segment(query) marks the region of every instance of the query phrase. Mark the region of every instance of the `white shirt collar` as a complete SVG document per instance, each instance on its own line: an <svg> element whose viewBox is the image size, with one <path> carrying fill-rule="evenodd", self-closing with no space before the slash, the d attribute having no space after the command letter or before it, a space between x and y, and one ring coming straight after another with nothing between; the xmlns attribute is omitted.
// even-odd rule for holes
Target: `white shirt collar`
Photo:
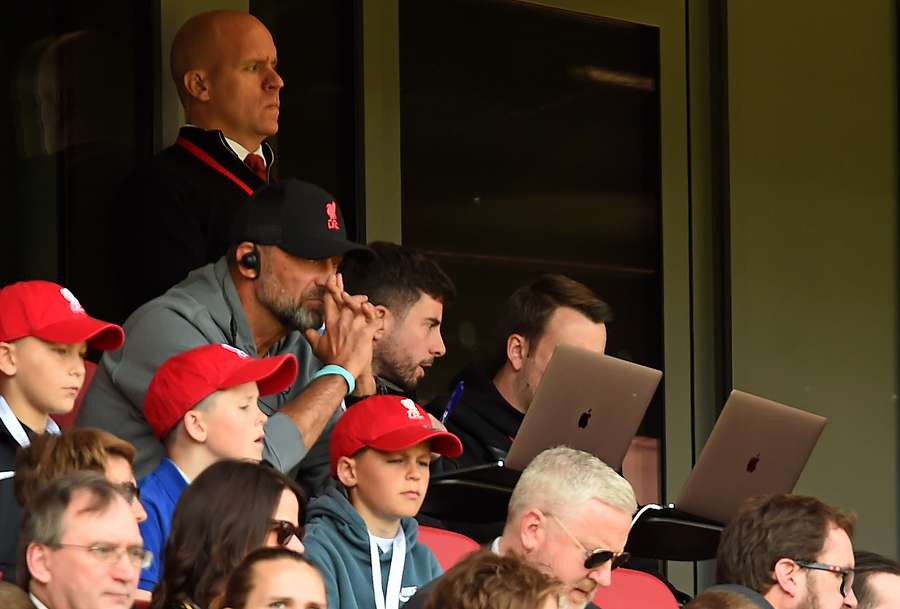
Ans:
<svg viewBox="0 0 900 609"><path fill-rule="evenodd" d="M191 480L189 479L185 473L172 459L168 459L172 464L176 470L182 477L187 484L190 484Z"/></svg>
<svg viewBox="0 0 900 609"><path fill-rule="evenodd" d="M246 157L250 152L239 143L236 141L229 138L223 134L225 141L242 162L244 161ZM264 163L267 165L265 156L262 152L262 146L260 145L253 153L263 158ZM185 126L190 127L201 128L190 123L186 123Z"/></svg>
<svg viewBox="0 0 900 609"><path fill-rule="evenodd" d="M496 537L493 541L490 548L493 553L497 555L501 555L500 542L501 544L501 537Z"/></svg>
<svg viewBox="0 0 900 609"><path fill-rule="evenodd" d="M224 138L228 144L241 161L244 161L250 152L239 143L227 137ZM262 153L262 148L261 145L252 153L262 157L265 164L265 157Z"/></svg>
<svg viewBox="0 0 900 609"><path fill-rule="evenodd" d="M35 605L36 609L49 609L43 602L34 595L34 593L29 592L29 596L33 604Z"/></svg>
<svg viewBox="0 0 900 609"><path fill-rule="evenodd" d="M11 408L2 395L0 395L0 424L3 424L20 447L25 448L30 445L30 441L21 423ZM44 432L58 435L62 432L58 425L53 419L48 417L47 423Z"/></svg>

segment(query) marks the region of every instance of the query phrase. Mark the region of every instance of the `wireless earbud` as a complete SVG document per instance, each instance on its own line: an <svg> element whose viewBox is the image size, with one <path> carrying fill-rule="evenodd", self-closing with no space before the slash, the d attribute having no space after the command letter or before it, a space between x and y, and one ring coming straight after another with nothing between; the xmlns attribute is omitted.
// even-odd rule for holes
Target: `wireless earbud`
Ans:
<svg viewBox="0 0 900 609"><path fill-rule="evenodd" d="M255 271L255 279L260 275L260 258L258 249L254 246L253 250L249 252L239 259L239 264L243 267Z"/></svg>

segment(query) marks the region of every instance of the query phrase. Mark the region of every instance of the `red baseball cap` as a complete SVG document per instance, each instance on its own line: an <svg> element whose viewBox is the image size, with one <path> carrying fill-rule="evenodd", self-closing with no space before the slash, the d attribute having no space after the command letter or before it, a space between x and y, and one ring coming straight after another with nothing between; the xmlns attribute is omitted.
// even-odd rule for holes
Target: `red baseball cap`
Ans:
<svg viewBox="0 0 900 609"><path fill-rule="evenodd" d="M435 427L427 413L411 399L393 395L379 395L364 399L349 408L339 419L332 432L330 446L332 476L336 473L338 460L344 456L350 457L362 449L367 447L386 452L400 451L427 440L431 440L431 451L452 458L463 454L462 444L456 435Z"/></svg>
<svg viewBox="0 0 900 609"><path fill-rule="evenodd" d="M298 374L298 360L293 354L264 358L254 358L241 350L226 344L211 344L192 349L169 358L159 367L150 384L144 402L144 415L158 439L164 438L184 415L210 394L246 383L256 382L261 396L274 394L285 390L293 384Z"/></svg>
<svg viewBox="0 0 900 609"><path fill-rule="evenodd" d="M0 341L9 342L31 336L50 342L71 344L86 341L90 347L105 351L119 349L124 342L124 331L120 326L90 317L69 289L48 281L34 280L15 283L0 289Z"/></svg>

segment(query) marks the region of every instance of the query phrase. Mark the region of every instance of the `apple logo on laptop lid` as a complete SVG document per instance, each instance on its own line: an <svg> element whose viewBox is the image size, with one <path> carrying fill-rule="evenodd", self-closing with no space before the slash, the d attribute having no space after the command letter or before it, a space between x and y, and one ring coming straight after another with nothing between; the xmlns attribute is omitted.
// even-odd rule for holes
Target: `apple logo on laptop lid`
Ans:
<svg viewBox="0 0 900 609"><path fill-rule="evenodd" d="M755 471L759 463L760 459L760 453L758 453L750 459L747 464L746 469L747 472L751 473Z"/></svg>
<svg viewBox="0 0 900 609"><path fill-rule="evenodd" d="M582 429L586 428L592 415L592 409L588 409L587 411L583 412L580 416L578 420L578 427Z"/></svg>

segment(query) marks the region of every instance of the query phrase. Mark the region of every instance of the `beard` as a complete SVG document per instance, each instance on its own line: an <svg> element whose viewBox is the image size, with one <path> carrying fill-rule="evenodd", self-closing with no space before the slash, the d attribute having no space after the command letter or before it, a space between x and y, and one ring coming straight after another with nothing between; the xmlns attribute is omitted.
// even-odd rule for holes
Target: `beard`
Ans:
<svg viewBox="0 0 900 609"><path fill-rule="evenodd" d="M315 286L307 290L298 298L294 300L275 277L268 273L263 273L256 283L256 298L280 323L289 328L303 332L307 330L320 328L324 321L323 311L319 308L313 308L309 305L309 301L319 298L320 306L325 291L324 287Z"/></svg>
<svg viewBox="0 0 900 609"><path fill-rule="evenodd" d="M559 609L584 609L587 605L591 603L593 597L598 587L597 583L589 578L585 578L568 587L566 591L558 595L558 603ZM587 599L581 602L575 602L570 599L568 595L573 588L577 588L582 591L587 591Z"/></svg>
<svg viewBox="0 0 900 609"><path fill-rule="evenodd" d="M567 594L560 594L558 597L558 605L559 609L584 609L589 604L590 600L580 603L575 603L569 600Z"/></svg>
<svg viewBox="0 0 900 609"><path fill-rule="evenodd" d="M433 363L433 358L421 361L413 362L405 351L389 338L376 342L373 351L373 371L378 375L396 384L405 390L410 391L416 388L421 379L417 376L417 370L420 365L425 369Z"/></svg>

